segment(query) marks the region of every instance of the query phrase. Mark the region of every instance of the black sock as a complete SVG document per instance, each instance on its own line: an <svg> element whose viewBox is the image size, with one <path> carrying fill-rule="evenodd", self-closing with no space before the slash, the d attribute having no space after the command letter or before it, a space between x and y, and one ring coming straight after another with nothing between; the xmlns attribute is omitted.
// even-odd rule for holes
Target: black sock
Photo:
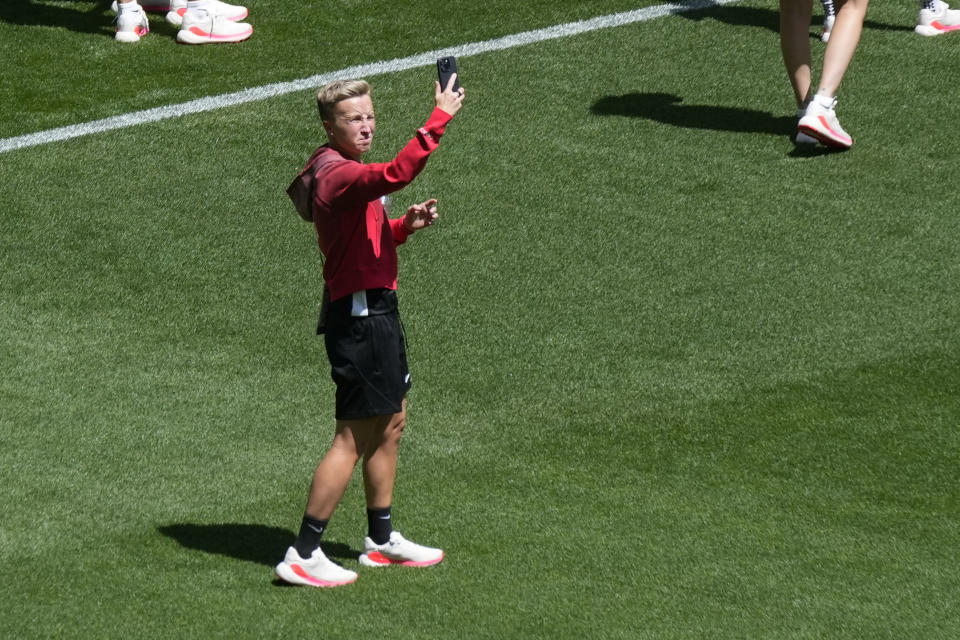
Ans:
<svg viewBox="0 0 960 640"><path fill-rule="evenodd" d="M375 544L382 545L389 541L392 530L391 515L391 507L379 509L367 509L368 523L368 535Z"/></svg>
<svg viewBox="0 0 960 640"><path fill-rule="evenodd" d="M320 546L320 539L329 522L330 521L317 519L304 515L299 533L293 545L301 557L305 559L309 559L315 549Z"/></svg>

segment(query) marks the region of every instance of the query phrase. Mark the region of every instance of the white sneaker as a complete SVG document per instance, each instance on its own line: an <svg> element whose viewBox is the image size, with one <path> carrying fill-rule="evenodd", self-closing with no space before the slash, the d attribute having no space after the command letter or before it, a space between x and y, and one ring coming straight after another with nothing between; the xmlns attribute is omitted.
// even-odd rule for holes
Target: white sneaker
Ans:
<svg viewBox="0 0 960 640"><path fill-rule="evenodd" d="M234 22L220 15L204 9L190 9L185 12L177 36L178 42L186 44L229 43L244 41L253 34L253 27L249 24L241 22Z"/></svg>
<svg viewBox="0 0 960 640"><path fill-rule="evenodd" d="M834 109L837 102L835 98L830 98L827 104L822 103L823 98L816 96L810 102L798 123L798 134L802 133L817 139L821 144L840 149L849 149L853 144L853 140L840 125Z"/></svg>
<svg viewBox="0 0 960 640"><path fill-rule="evenodd" d="M934 36L943 34L951 31L960 30L960 10L952 10L946 3L941 0L936 0L934 10L921 9L919 13L918 22L915 28L915 32L924 36Z"/></svg>
<svg viewBox="0 0 960 640"><path fill-rule="evenodd" d="M234 22L238 22L247 17L248 11L246 7L228 4L219 0L208 0L207 5L207 9L211 12ZM169 5L169 10L166 15L166 21L173 26L181 26L183 17L187 10L187 0L173 0Z"/></svg>
<svg viewBox="0 0 960 640"><path fill-rule="evenodd" d="M827 43L829 40L835 21L835 15L826 15L824 18L823 29L820 37L822 42Z"/></svg>
<svg viewBox="0 0 960 640"><path fill-rule="evenodd" d="M369 567L383 567L393 565L399 565L417 567L424 567L434 565L442 561L445 553L440 549L432 548L420 545L407 540L398 532L393 531L388 542L379 546L368 537L364 539L365 553L360 556L359 561L362 565Z"/></svg>
<svg viewBox="0 0 960 640"><path fill-rule="evenodd" d="M293 584L320 587L334 587L349 584L357 580L357 574L330 561L319 547L313 551L310 559L304 560L292 545L287 551L284 560L276 566L275 571L277 576L286 582Z"/></svg>
<svg viewBox="0 0 960 640"><path fill-rule="evenodd" d="M127 8L128 5L124 4L124 10L117 13L116 21L115 40L120 42L131 43L138 42L142 36L146 35L149 31L149 23L146 14L140 5L133 3L133 7Z"/></svg>

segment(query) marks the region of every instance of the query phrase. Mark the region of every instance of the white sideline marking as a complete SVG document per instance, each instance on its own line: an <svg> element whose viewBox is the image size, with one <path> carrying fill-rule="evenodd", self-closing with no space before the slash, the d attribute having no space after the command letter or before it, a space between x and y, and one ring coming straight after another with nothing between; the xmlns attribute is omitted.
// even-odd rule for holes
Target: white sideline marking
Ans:
<svg viewBox="0 0 960 640"><path fill-rule="evenodd" d="M422 53L403 58L358 65L293 81L264 85L232 93L210 96L178 104L164 106L4 139L0 139L0 153L61 141L92 134L109 131L261 100L302 90L318 88L334 80L381 75L434 64L437 57L450 55L464 57L523 46L539 42L567 37L611 27L616 27L649 20L668 15L732 3L738 0L691 0L680 3L670 3L514 34L491 40L466 44Z"/></svg>

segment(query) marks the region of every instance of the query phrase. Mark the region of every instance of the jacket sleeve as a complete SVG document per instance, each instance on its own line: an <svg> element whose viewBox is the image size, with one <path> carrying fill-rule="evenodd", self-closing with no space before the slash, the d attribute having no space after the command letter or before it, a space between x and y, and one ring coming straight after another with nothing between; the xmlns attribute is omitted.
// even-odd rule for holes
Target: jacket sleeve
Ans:
<svg viewBox="0 0 960 640"><path fill-rule="evenodd" d="M367 202L405 187L423 170L430 154L436 149L448 123L453 116L436 107L426 123L404 147L390 163L362 164L358 162L346 162L334 164L324 178L321 199L331 204L355 205Z"/></svg>
<svg viewBox="0 0 960 640"><path fill-rule="evenodd" d="M390 219L389 222L390 228L395 244L399 245L405 243L406 241L413 232L409 230L403 222L404 221L404 217L394 219Z"/></svg>

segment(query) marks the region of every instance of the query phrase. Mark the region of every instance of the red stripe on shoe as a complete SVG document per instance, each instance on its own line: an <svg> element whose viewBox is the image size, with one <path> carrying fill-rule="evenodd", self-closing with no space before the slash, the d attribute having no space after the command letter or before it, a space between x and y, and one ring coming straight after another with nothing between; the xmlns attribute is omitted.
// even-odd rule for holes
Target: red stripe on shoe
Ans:
<svg viewBox="0 0 960 640"><path fill-rule="evenodd" d="M252 27L245 31L240 33L225 35L217 35L203 30L196 26L191 26L189 31L195 35L202 38L208 38L212 40L230 40L230 41L246 39L251 35L253 31Z"/></svg>
<svg viewBox="0 0 960 640"><path fill-rule="evenodd" d="M956 25L945 25L938 21L934 21L929 25L935 29L942 32L947 32L960 29L960 24Z"/></svg>
<svg viewBox="0 0 960 640"><path fill-rule="evenodd" d="M296 575L314 585L324 587L331 587L344 585L353 582L353 580L349 580L336 582L320 580L310 575L299 565L294 564L290 567Z"/></svg>
<svg viewBox="0 0 960 640"><path fill-rule="evenodd" d="M852 139L831 129L827 121L824 116L819 116L818 118L825 129L833 136L833 140L843 146L852 146Z"/></svg>
<svg viewBox="0 0 960 640"><path fill-rule="evenodd" d="M423 567L435 565L442 561L444 556L442 552L439 558L433 560L423 561L404 560L392 559L377 551L366 553L367 558L373 562L380 565L397 565L413 567Z"/></svg>
<svg viewBox="0 0 960 640"><path fill-rule="evenodd" d="M366 554L367 558L376 564L387 565L395 563L390 559L378 551L374 551Z"/></svg>
<svg viewBox="0 0 960 640"><path fill-rule="evenodd" d="M840 149L849 149L852 144L852 140L850 145L845 145L832 138L821 131L808 125L800 125L798 128L799 131L815 139L821 143L827 146Z"/></svg>
<svg viewBox="0 0 960 640"><path fill-rule="evenodd" d="M312 584L319 585L324 585L323 581L321 581L311 576L299 565L294 564L290 566L296 575Z"/></svg>

